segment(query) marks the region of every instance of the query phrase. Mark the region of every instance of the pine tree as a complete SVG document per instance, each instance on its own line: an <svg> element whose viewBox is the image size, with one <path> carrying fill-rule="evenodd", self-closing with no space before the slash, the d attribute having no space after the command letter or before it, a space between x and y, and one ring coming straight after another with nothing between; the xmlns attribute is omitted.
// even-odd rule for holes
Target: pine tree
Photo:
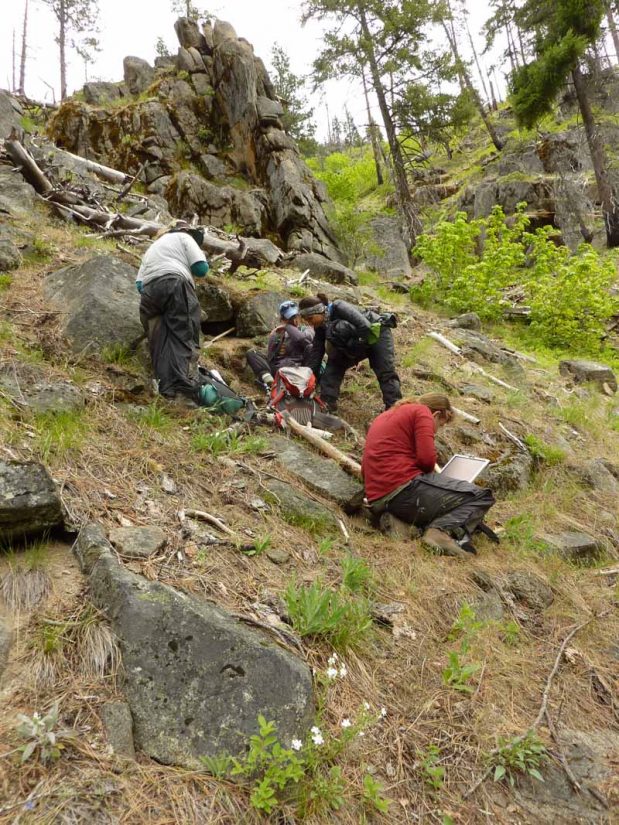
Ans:
<svg viewBox="0 0 619 825"><path fill-rule="evenodd" d="M304 151L312 147L314 142L315 125L312 120L314 111L309 105L304 93L306 82L305 78L296 75L291 69L289 57L283 48L276 43L272 48L271 61L272 70L271 79L276 92L284 107L285 111L282 120L285 131L292 136Z"/></svg>
<svg viewBox="0 0 619 825"><path fill-rule="evenodd" d="M96 41L94 37L85 38L91 45L84 45L85 41L76 40L70 35L81 35L97 31L98 5L98 0L42 0L50 8L58 23L58 32L56 39L59 49L61 101L65 99L67 95L67 48L82 48L82 58L85 53L90 54Z"/></svg>
<svg viewBox="0 0 619 825"><path fill-rule="evenodd" d="M536 59L514 72L511 81L512 91L511 98L513 109L520 124L530 128L552 110L555 99L570 77L573 81L595 174L598 193L603 211L608 247L619 247L619 207L610 180L604 142L597 129L587 89L587 78L583 70L584 58L589 47L596 42L600 34L602 18L606 11L604 0L527 0L522 10L523 27L534 35Z"/></svg>
<svg viewBox="0 0 619 825"><path fill-rule="evenodd" d="M22 38L20 62L19 85L17 90L20 95L25 96L26 58L27 60L27 43L28 17L29 5L28 0L25 0L22 31Z"/></svg>

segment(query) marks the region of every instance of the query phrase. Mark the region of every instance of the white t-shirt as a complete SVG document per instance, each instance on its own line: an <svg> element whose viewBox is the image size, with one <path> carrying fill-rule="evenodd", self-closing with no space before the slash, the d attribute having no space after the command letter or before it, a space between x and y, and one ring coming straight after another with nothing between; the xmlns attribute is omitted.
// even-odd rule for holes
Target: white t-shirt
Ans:
<svg viewBox="0 0 619 825"><path fill-rule="evenodd" d="M143 257L136 279L144 285L158 277L168 274L179 274L193 285L194 283L190 267L197 262L206 261L205 254L192 237L185 232L174 232L165 234L151 245Z"/></svg>

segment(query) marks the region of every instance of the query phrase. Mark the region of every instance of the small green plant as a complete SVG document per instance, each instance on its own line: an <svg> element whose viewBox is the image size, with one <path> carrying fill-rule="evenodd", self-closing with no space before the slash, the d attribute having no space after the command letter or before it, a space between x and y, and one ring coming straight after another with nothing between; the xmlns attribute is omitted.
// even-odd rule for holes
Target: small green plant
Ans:
<svg viewBox="0 0 619 825"><path fill-rule="evenodd" d="M475 609L468 602L464 602L461 606L459 610L458 616L454 622L450 631L448 638L452 640L464 636L467 638L475 634L484 627L484 623L477 619Z"/></svg>
<svg viewBox="0 0 619 825"><path fill-rule="evenodd" d="M530 554L537 554L541 552L546 548L546 544L541 540L536 537L536 526L534 520L529 514L523 513L508 519L505 524L505 538L525 555Z"/></svg>
<svg viewBox="0 0 619 825"><path fill-rule="evenodd" d="M514 785L518 774L524 774L530 776L539 781L544 781L539 769L548 758L547 749L534 731L528 731L524 736L520 736L510 739L499 738L497 748L491 759L491 764L494 768L493 777L495 783L506 778L512 787Z"/></svg>
<svg viewBox="0 0 619 825"><path fill-rule="evenodd" d="M242 551L245 555L250 557L262 555L271 545L272 541L271 536L267 534L267 535L255 539L252 545Z"/></svg>
<svg viewBox="0 0 619 825"><path fill-rule="evenodd" d="M219 779L225 779L229 774L233 764L233 758L227 755L218 755L213 757L207 756L201 756L200 759L208 773Z"/></svg>
<svg viewBox="0 0 619 825"><path fill-rule="evenodd" d="M264 716L258 715L259 732L250 738L249 750L242 762L237 759L232 759L231 775L255 780L250 798L251 806L269 815L278 806L278 793L285 789L290 783L298 783L303 776L303 761L292 748L288 749L283 747L278 740L275 722L267 721Z"/></svg>
<svg viewBox="0 0 619 825"><path fill-rule="evenodd" d="M294 582L290 583L285 593L285 598L293 629L302 636L312 636L321 637L330 642L337 649L343 650L350 647L356 647L366 640L372 626L372 620L367 599L327 588L318 581L314 581L311 585L298 587Z"/></svg>
<svg viewBox="0 0 619 825"><path fill-rule="evenodd" d="M509 646L514 647L518 645L520 641L520 637L521 629L519 624L515 620L511 620L503 624L501 633L504 642Z"/></svg>
<svg viewBox="0 0 619 825"><path fill-rule="evenodd" d="M208 452L215 456L241 454L259 454L267 448L267 441L261 436L242 436L238 433L225 430L217 430L210 432L196 432L192 438L191 444L194 451L199 452Z"/></svg>
<svg viewBox="0 0 619 825"><path fill-rule="evenodd" d="M303 287L299 285L294 285L289 289L289 293L291 297L302 298L308 295L307 290Z"/></svg>
<svg viewBox="0 0 619 825"><path fill-rule="evenodd" d="M443 786L445 775L445 769L440 763L442 757L438 746L432 744L424 751L419 753L418 758L421 771L425 782L435 791L439 791Z"/></svg>
<svg viewBox="0 0 619 825"><path fill-rule="evenodd" d="M11 286L12 282L12 276L7 273L0 273L0 291L6 290Z"/></svg>
<svg viewBox="0 0 619 825"><path fill-rule="evenodd" d="M442 672L442 678L445 685L463 693L473 693L474 689L469 683L474 676L480 669L480 663L464 663L461 658L464 654L462 650L460 652L454 651L450 651L448 655L448 665Z"/></svg>
<svg viewBox="0 0 619 825"><path fill-rule="evenodd" d="M382 813L388 813L390 801L382 795L383 791L382 785L370 774L366 773L363 779L363 800L364 806Z"/></svg>
<svg viewBox="0 0 619 825"><path fill-rule="evenodd" d="M371 588L372 573L364 560L348 554L341 560L342 576L342 584L344 588L354 593L367 593Z"/></svg>
<svg viewBox="0 0 619 825"><path fill-rule="evenodd" d="M173 422L171 418L164 408L159 399L156 399L148 405L144 407L134 411L131 415L138 423L155 430L160 431L165 431L171 428Z"/></svg>
<svg viewBox="0 0 619 825"><path fill-rule="evenodd" d="M36 238L31 242L32 255L36 260L45 261L51 259L57 250L54 245L41 238Z"/></svg>
<svg viewBox="0 0 619 825"><path fill-rule="evenodd" d="M59 707L57 701L46 715L41 716L37 711L31 717L21 713L17 717L18 723L17 732L20 737L26 740L25 744L20 747L22 764L36 756L43 764L57 760L60 756L65 746L62 740L67 740L73 737L72 732L66 729L56 730L59 714Z"/></svg>
<svg viewBox="0 0 619 825"><path fill-rule="evenodd" d="M336 539L330 537L326 537L320 541L318 547L318 551L321 556L328 555L334 547L336 543Z"/></svg>
<svg viewBox="0 0 619 825"><path fill-rule="evenodd" d="M546 444L543 440L532 434L528 434L523 439L528 448L531 455L536 461L545 463L551 467L562 462L566 456L565 452L559 448Z"/></svg>
<svg viewBox="0 0 619 825"><path fill-rule="evenodd" d="M121 366L126 366L131 363L133 355L131 347L125 344L119 343L107 345L101 350L101 357L104 362Z"/></svg>
<svg viewBox="0 0 619 825"><path fill-rule="evenodd" d="M37 432L36 444L39 452L44 461L49 461L52 457L61 458L70 451L80 449L87 432L87 421L83 410L52 411L36 414L34 425Z"/></svg>

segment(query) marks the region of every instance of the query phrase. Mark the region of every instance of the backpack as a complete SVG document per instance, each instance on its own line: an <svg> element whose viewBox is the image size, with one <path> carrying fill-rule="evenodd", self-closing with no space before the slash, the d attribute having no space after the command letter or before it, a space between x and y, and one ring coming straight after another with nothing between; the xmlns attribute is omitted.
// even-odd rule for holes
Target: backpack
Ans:
<svg viewBox="0 0 619 825"><path fill-rule="evenodd" d="M316 393L316 379L312 370L308 367L281 367L276 373L272 386L268 406L275 414L275 419L278 426L283 427L283 413L288 412L299 424L306 425L311 422L315 413L325 407Z"/></svg>
<svg viewBox="0 0 619 825"><path fill-rule="evenodd" d="M230 415L234 415L244 408L247 410L248 406L248 401L233 390L226 384L220 374L216 371L208 370L201 366L197 368L203 382L201 390L202 405L208 408L215 413L225 413Z"/></svg>

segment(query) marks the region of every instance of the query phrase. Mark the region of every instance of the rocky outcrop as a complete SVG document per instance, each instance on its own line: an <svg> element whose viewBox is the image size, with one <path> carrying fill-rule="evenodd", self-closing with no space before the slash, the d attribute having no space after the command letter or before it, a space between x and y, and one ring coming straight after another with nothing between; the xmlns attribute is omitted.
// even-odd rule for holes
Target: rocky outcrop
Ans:
<svg viewBox="0 0 619 825"><path fill-rule="evenodd" d="M89 577L90 594L95 605L106 614L118 638L123 656L122 684L130 709L136 746L161 763L200 768L202 756L241 755L247 750L249 737L256 732L258 714L276 722L280 740L285 747L296 737L303 738L313 716L312 678L307 664L273 642L268 635L246 626L220 608L181 593L168 586L148 580L125 569L117 561L101 527L95 524L83 528L74 549L83 572Z"/></svg>
<svg viewBox="0 0 619 825"><path fill-rule="evenodd" d="M559 363L559 368L561 375L568 377L576 383L591 383L603 390L606 385L612 392L616 392L618 387L617 379L612 369L605 365L590 361L584 360L564 360Z"/></svg>
<svg viewBox="0 0 619 825"><path fill-rule="evenodd" d="M36 462L0 461L0 542L10 541L14 539L45 533L54 528L63 525L63 516L61 502L56 486L44 466Z"/></svg>
<svg viewBox="0 0 619 825"><path fill-rule="evenodd" d="M236 316L236 332L239 337L245 337L249 338L266 334L272 329L274 322L279 316L279 306L286 296L275 292L261 292L250 297L241 303Z"/></svg>
<svg viewBox="0 0 619 825"><path fill-rule="evenodd" d="M84 398L79 388L72 382L66 379L53 379L46 370L39 366L21 362L13 361L12 363L0 365L0 386L7 395L21 408L35 413L58 412L66 412L81 409L84 405Z"/></svg>
<svg viewBox="0 0 619 825"><path fill-rule="evenodd" d="M18 268L22 262L22 257L18 247L9 239L0 239L0 272L7 272Z"/></svg>
<svg viewBox="0 0 619 825"><path fill-rule="evenodd" d="M45 277L44 294L61 313L61 330L76 353L99 353L104 347L117 344L132 347L143 337L143 330L139 320L139 295L135 287L136 269L112 256L100 255L85 262L50 273Z"/></svg>
<svg viewBox="0 0 619 825"><path fill-rule="evenodd" d="M397 218L387 215L379 215L371 220L373 242L369 251L366 255L366 265L368 269L379 272L386 277L397 278L411 275L411 268L407 246L403 238L400 224Z"/></svg>
<svg viewBox="0 0 619 825"><path fill-rule="evenodd" d="M141 175L149 191L167 195L172 210L180 217L195 213L204 221L223 228L232 224L248 235L276 233L288 251L316 253L341 263L341 256L323 209L327 201L325 188L315 180L280 122L283 111L263 64L247 41L238 37L231 25L218 21L201 32L194 21L182 18L175 26L181 46L177 57L156 70L137 57L124 58L124 85L129 96L124 105L116 105L113 111L95 103L112 89L88 89L88 104L74 98L64 103L49 123L51 135L60 145L76 153L127 171L135 171L146 163Z"/></svg>
<svg viewBox="0 0 619 825"><path fill-rule="evenodd" d="M6 139L14 128L18 130L21 128L21 118L24 113L20 103L13 97L3 90L0 90L0 139Z"/></svg>
<svg viewBox="0 0 619 825"><path fill-rule="evenodd" d="M358 280L357 275L350 269L340 263L326 259L325 257L316 253L303 253L295 258L291 265L297 269L308 272L312 277L324 280L334 284L345 284L358 285Z"/></svg>

